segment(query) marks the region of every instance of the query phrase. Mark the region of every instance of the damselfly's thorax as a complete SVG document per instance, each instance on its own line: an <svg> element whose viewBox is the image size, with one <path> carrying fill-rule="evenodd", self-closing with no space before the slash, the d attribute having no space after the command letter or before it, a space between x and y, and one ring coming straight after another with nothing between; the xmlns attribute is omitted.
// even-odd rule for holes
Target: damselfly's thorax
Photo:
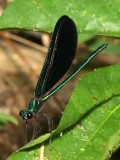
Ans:
<svg viewBox="0 0 120 160"><path fill-rule="evenodd" d="M40 112L41 109L44 102L40 97L39 99L35 97L33 98L32 98L30 102L28 107L28 111L23 110L21 111L20 112L20 116L25 120L30 119L34 117L35 117L36 114Z"/></svg>

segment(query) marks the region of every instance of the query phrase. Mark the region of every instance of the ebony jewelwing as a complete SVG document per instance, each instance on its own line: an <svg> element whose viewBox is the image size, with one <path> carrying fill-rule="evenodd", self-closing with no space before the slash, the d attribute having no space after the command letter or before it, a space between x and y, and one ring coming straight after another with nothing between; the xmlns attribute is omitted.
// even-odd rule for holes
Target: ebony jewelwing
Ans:
<svg viewBox="0 0 120 160"><path fill-rule="evenodd" d="M41 109L42 109L46 101L48 101L51 96L56 92L69 81L97 54L108 46L108 44L104 44L97 48L72 74L56 87L54 88L52 87L62 78L69 68L75 56L77 44L77 31L76 26L72 19L65 15L61 17L60 18L56 24L51 40L47 55L41 72L35 89L34 96L30 102L29 104L28 111L20 111L20 116L27 122L28 119L35 118L41 113ZM50 92L48 91L52 88L53 88Z"/></svg>

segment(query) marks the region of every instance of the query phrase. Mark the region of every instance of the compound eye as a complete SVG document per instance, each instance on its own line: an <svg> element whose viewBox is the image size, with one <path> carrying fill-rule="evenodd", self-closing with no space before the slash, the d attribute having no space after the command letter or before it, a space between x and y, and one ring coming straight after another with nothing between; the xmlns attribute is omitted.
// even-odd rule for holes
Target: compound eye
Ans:
<svg viewBox="0 0 120 160"><path fill-rule="evenodd" d="M32 117L32 112L28 112L27 117L29 119L33 118Z"/></svg>
<svg viewBox="0 0 120 160"><path fill-rule="evenodd" d="M22 117L22 111L20 111L19 115Z"/></svg>

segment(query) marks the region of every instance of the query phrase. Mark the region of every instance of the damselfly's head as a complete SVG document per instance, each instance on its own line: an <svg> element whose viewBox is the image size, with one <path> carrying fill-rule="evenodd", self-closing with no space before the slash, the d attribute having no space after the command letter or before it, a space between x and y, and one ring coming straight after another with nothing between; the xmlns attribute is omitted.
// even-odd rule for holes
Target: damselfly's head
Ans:
<svg viewBox="0 0 120 160"><path fill-rule="evenodd" d="M28 111L22 110L23 111L19 111L21 112L19 113L21 117L25 120L30 119L34 117L36 113L38 113L42 105L43 101L39 100L38 100L35 98L33 98L30 102L29 104Z"/></svg>
<svg viewBox="0 0 120 160"><path fill-rule="evenodd" d="M21 117L25 120L30 119L33 117L33 112L35 105L35 99L32 99L29 104L28 111L22 110L23 111L19 111L21 112L19 113Z"/></svg>
<svg viewBox="0 0 120 160"><path fill-rule="evenodd" d="M23 119L24 120L31 119L33 116L32 112L28 111L21 110L19 114L20 114L20 115Z"/></svg>

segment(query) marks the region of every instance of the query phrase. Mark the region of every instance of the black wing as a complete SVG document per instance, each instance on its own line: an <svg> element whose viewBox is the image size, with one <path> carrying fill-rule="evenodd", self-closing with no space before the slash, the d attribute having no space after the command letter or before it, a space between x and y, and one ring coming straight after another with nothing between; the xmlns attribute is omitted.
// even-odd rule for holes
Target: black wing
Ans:
<svg viewBox="0 0 120 160"><path fill-rule="evenodd" d="M57 83L57 81L59 81L67 71L69 68L75 56L77 44L77 31L76 26L72 19L71 19L67 16L62 16L58 21L55 27L51 40L49 48L44 64L38 80L35 91L35 96L38 98L43 95Z"/></svg>

